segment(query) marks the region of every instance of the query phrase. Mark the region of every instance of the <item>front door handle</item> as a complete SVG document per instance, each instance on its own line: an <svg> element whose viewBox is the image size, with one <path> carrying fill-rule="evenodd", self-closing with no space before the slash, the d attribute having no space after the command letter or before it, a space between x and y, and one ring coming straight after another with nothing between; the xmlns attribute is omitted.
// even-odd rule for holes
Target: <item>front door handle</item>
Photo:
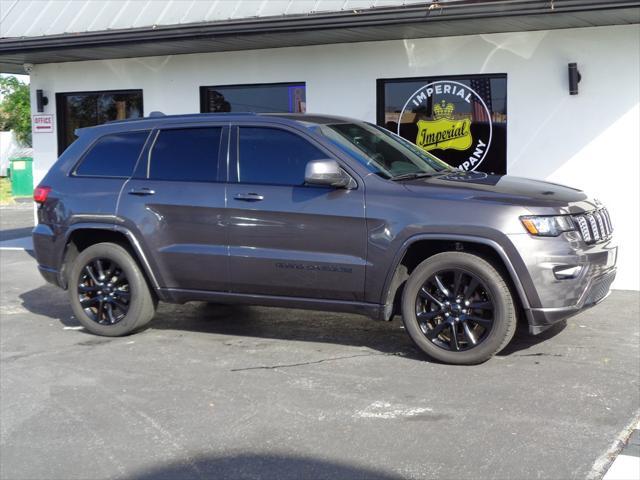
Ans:
<svg viewBox="0 0 640 480"><path fill-rule="evenodd" d="M144 196L154 195L155 191L152 189L144 187L140 188L135 188L131 189L128 193L131 195Z"/></svg>
<svg viewBox="0 0 640 480"><path fill-rule="evenodd" d="M263 196L256 193L248 193L244 194L235 194L233 198L237 200L244 201L254 202L263 200L264 198Z"/></svg>

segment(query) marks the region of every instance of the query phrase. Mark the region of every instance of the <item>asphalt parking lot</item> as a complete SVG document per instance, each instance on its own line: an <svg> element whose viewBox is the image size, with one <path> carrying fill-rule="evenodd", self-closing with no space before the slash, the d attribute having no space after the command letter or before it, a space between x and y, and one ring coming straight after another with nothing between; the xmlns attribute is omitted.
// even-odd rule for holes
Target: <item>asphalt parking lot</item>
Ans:
<svg viewBox="0 0 640 480"><path fill-rule="evenodd" d="M67 479L110 478L151 479L196 478L321 478L566 479L599 478L607 461L606 452L635 417L640 404L639 293L616 291L602 304L570 320L566 326L537 339L522 332L498 357L476 367L458 367L429 362L412 346L398 319L386 324L344 314L206 304L162 305L148 330L129 337L111 339L94 336L82 331L67 305L66 293L46 284L37 273L34 258L26 251L0 249L0 478L5 479ZM15 237L28 217L21 213L10 218L2 209L4 240Z"/></svg>

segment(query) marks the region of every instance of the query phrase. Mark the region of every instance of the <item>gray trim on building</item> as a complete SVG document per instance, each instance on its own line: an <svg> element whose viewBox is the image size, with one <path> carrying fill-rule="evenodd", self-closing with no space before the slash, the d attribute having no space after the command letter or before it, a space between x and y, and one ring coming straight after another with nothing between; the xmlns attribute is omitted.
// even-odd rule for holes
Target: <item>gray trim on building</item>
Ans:
<svg viewBox="0 0 640 480"><path fill-rule="evenodd" d="M231 51L309 45L492 33L519 31L528 31L640 23L640 1L632 0L605 1L597 0L528 0L494 1L461 0L463 1L362 10L237 20L220 22L151 27L21 38L0 38L0 71L8 73L24 73L22 65L26 63L35 64L209 52Z"/></svg>

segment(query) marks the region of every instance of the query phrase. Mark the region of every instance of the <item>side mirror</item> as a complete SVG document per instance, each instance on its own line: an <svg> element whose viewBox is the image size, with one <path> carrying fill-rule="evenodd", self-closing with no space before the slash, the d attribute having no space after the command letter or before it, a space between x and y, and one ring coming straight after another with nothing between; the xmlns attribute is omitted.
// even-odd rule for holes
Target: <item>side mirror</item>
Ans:
<svg viewBox="0 0 640 480"><path fill-rule="evenodd" d="M342 170L336 161L331 159L325 159L321 160L314 160L307 163L305 170L305 184L318 185L330 186L340 188L353 188L352 178Z"/></svg>

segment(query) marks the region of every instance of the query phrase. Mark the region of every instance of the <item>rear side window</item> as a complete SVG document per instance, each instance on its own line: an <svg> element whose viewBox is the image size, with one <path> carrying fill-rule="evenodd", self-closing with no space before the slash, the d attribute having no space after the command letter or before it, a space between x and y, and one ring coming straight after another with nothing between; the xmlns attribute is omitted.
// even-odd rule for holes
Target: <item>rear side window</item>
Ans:
<svg viewBox="0 0 640 480"><path fill-rule="evenodd" d="M142 150L149 132L147 131L139 132L127 132L107 135L99 139L91 148L84 157L80 164L75 171L75 175L80 176L123 177L127 177L131 176L139 156Z"/></svg>
<svg viewBox="0 0 640 480"><path fill-rule="evenodd" d="M267 184L300 186L304 184L304 176L306 164L310 161L324 158L328 156L299 135L280 129L260 127L240 127L239 132L238 181L242 183Z"/></svg>
<svg viewBox="0 0 640 480"><path fill-rule="evenodd" d="M151 154L148 179L163 180L212 182L217 180L218 170L218 154L220 145L222 129L218 127L208 127L204 128L192 128L161 130L157 138Z"/></svg>

